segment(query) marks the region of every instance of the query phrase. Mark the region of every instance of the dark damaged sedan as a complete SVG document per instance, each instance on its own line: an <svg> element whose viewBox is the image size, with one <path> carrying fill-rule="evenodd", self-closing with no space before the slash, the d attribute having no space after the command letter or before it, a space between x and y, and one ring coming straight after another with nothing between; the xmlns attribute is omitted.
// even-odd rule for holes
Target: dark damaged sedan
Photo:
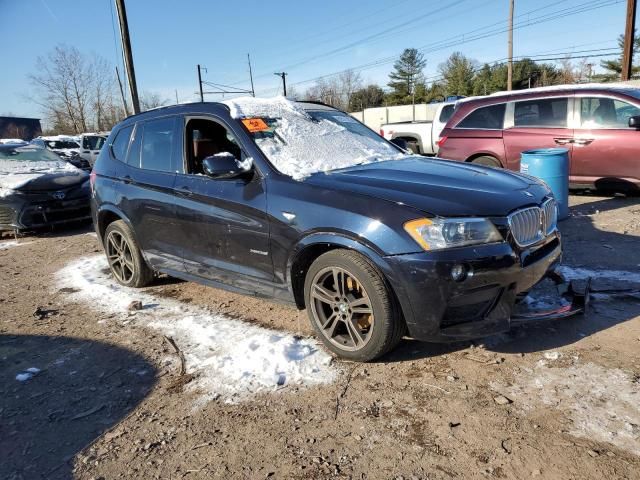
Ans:
<svg viewBox="0 0 640 480"><path fill-rule="evenodd" d="M48 150L32 145L21 146L11 145L0 145L0 231L7 230L17 231L41 228L90 218L89 195L89 175Z"/></svg>
<svg viewBox="0 0 640 480"><path fill-rule="evenodd" d="M409 155L348 115L324 105L283 100L241 99L225 103L202 103L162 108L131 117L114 128L94 167L92 208L95 226L115 278L124 286L146 286L158 272L214 286L289 302L307 309L312 326L327 347L344 358L369 361L391 350L405 334L427 341L454 341L508 331L517 293L526 292L560 261L561 245L556 223L556 205L549 188L537 180L507 171Z"/></svg>

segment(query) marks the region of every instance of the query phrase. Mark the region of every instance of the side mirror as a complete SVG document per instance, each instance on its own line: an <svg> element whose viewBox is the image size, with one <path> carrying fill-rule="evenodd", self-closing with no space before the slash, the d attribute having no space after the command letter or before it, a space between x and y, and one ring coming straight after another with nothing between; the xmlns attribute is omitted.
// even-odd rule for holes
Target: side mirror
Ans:
<svg viewBox="0 0 640 480"><path fill-rule="evenodd" d="M242 168L236 158L228 151L205 158L202 164L205 175L215 179L226 179L235 178L246 173L246 169Z"/></svg>
<svg viewBox="0 0 640 480"><path fill-rule="evenodd" d="M407 141L401 138L395 138L391 140L391 144L392 143L397 146L404 150L408 150L408 146Z"/></svg>
<svg viewBox="0 0 640 480"><path fill-rule="evenodd" d="M632 128L640 129L640 116L630 116L628 120L628 125L631 129Z"/></svg>

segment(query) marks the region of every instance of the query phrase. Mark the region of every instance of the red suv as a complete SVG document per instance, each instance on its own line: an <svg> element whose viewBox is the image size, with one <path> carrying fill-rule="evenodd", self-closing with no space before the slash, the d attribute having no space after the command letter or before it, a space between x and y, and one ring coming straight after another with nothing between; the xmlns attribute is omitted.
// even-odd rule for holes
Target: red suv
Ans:
<svg viewBox="0 0 640 480"><path fill-rule="evenodd" d="M459 101L455 111L442 132L439 141L439 157L519 171L521 152L531 149L562 146L570 151L570 185L575 188L593 187L637 190L640 185L640 89L601 85L546 87L522 91L501 93Z"/></svg>

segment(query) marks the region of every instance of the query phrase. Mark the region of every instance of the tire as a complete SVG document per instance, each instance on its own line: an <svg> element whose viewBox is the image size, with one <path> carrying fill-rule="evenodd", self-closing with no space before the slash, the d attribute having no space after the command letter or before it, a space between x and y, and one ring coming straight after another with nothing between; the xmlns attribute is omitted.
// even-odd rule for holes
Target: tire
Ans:
<svg viewBox="0 0 640 480"><path fill-rule="evenodd" d="M310 321L318 336L327 348L342 358L362 362L374 360L395 348L403 337L406 327L394 297L382 276L374 265L364 256L354 251L339 249L324 253L313 262L306 275L304 290L305 303Z"/></svg>
<svg viewBox="0 0 640 480"><path fill-rule="evenodd" d="M154 272L146 263L138 246L132 231L128 225L122 220L118 220L109 224L105 231L103 242L105 253L112 273L117 282L124 286L136 288L144 287L150 284L154 276Z"/></svg>
<svg viewBox="0 0 640 480"><path fill-rule="evenodd" d="M476 158L471 161L471 163L475 164L482 165L494 168L502 168L502 166L499 161L495 158L490 156L482 156Z"/></svg>
<svg viewBox="0 0 640 480"><path fill-rule="evenodd" d="M407 141L407 148L414 153L414 154L419 155L421 154L419 145L417 141L411 140L413 141Z"/></svg>

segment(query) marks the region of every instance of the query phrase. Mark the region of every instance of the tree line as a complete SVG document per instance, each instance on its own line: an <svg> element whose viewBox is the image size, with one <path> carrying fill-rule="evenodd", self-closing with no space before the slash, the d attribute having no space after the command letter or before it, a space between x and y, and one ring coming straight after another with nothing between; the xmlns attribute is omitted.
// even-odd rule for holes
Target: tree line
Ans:
<svg viewBox="0 0 640 480"><path fill-rule="evenodd" d="M438 66L438 76L426 78L424 72L427 62L423 54L414 48L407 48L396 61L390 74L386 90L374 83L364 84L361 74L349 69L336 76L321 78L301 96L291 89L289 97L320 101L347 111L359 111L366 108L441 101L450 96L486 95L507 89L507 63L482 64L456 51L447 60ZM42 107L47 133L74 134L90 131L106 131L127 116L117 84L114 66L100 56L83 54L77 48L59 44L49 53L37 58L35 72L28 76L33 89L28 98ZM568 57L555 64L537 62L527 57L513 62L513 86L515 90L542 86L599 81L603 82L620 80L622 52L619 58L600 61L603 72L592 76L592 65L586 58L576 62ZM141 109L146 110L168 104L168 100L150 92L143 92L140 96ZM640 49L640 35L634 41L634 49ZM633 67L633 74L640 74L640 64ZM620 35L619 46L622 51L623 39Z"/></svg>
<svg viewBox="0 0 640 480"><path fill-rule="evenodd" d="M360 111L366 108L443 101L449 96L466 96L487 95L495 92L507 90L507 62L481 64L459 52L452 53L447 60L438 66L438 75L428 79L423 73L427 63L424 55L414 48L407 48L396 61L390 73L386 91L376 83L364 84L359 73L348 70L330 79L319 79L301 98L321 101L347 111ZM578 83L619 81L621 77L622 54L620 58L600 61L603 73L592 74L593 64L586 58L575 61L569 57L562 59L557 63L541 63L529 58L520 59L513 62L513 78L512 89L517 90L536 87ZM635 37L634 49L640 49L640 37ZM640 64L633 67L633 74L640 74ZM623 36L620 36L618 44L622 52Z"/></svg>

